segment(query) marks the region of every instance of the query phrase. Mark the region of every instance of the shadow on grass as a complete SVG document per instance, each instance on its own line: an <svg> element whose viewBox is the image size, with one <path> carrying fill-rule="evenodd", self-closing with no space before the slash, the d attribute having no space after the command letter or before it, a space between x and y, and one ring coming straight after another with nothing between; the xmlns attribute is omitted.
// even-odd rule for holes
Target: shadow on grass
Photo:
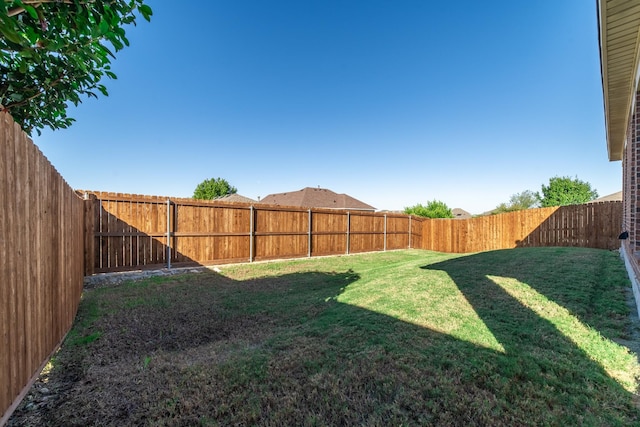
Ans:
<svg viewBox="0 0 640 427"><path fill-rule="evenodd" d="M343 291L362 277L356 272L306 272L239 281L211 273L130 284L119 288L94 290L82 301L77 333L80 337L101 331L100 339L84 344L63 347L47 380L53 396L36 412L21 407L8 425L449 425L632 425L639 413L633 405L633 397L552 324L518 302L486 275L500 276L508 272L498 266L463 275L455 272L472 271L459 264L471 256L422 267L447 272L506 351L495 351L359 307L338 302ZM480 266L492 265L492 258L477 257Z"/></svg>
<svg viewBox="0 0 640 427"><path fill-rule="evenodd" d="M612 402L627 408L637 415L637 396L620 385L632 385L635 379L632 372L620 373L613 368L632 360L633 356L625 357L626 350L615 343L616 339L625 337L608 322L607 316L624 316L625 310L624 287L627 283L612 283L608 276L610 263L603 262L603 251L571 248L546 248L546 254L539 250L517 249L518 256L514 256L514 250L490 251L423 266L425 270L438 270L446 272L485 324L505 350L505 357L499 369L504 377L540 389L540 397L544 396L543 390L549 390L558 398L555 402L549 401L550 409L557 405L575 405L585 411L586 420L604 410ZM576 262L575 251L583 251L584 260L578 266L566 264ZM604 417L601 422L616 424L620 420ZM556 257L550 260L548 251L556 251ZM585 405L586 398L598 404ZM571 257L562 257L568 251L573 251ZM535 264L545 262L543 267ZM575 418L582 423L585 419Z"/></svg>
<svg viewBox="0 0 640 427"><path fill-rule="evenodd" d="M447 272L461 290L466 289L470 292L470 286L476 283L485 284L489 281L495 284L490 276L516 279L558 305L564 308L584 324L588 325L610 340L628 339L628 331L621 331L619 326L628 320L628 309L625 294L630 287L625 270L616 252L585 248L553 247L555 248L527 248L490 251L454 259L438 264L424 266L423 269L440 270Z"/></svg>
<svg viewBox="0 0 640 427"><path fill-rule="evenodd" d="M264 341L265 337L274 334L281 328L287 328L304 322L323 311L344 288L360 278L357 274L349 271L342 273L305 272L243 281L237 281L212 272L180 278L178 283L170 279L152 286L145 282L131 284L123 303L119 300L123 295L117 293L114 301L106 293L102 297L102 303L107 305L105 314L95 327L107 331L96 345L105 362L156 351L183 351L217 342L250 341ZM121 307L121 311L108 312L111 306Z"/></svg>

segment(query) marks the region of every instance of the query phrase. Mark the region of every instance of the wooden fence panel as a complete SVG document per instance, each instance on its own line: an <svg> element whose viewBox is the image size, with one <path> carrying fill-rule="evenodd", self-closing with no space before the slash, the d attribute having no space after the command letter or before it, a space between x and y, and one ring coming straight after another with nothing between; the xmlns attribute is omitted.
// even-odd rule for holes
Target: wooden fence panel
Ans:
<svg viewBox="0 0 640 427"><path fill-rule="evenodd" d="M140 226L145 227L139 230L143 233L144 239L144 251L143 253L145 265L153 265L157 264L156 245L154 235L158 235L159 231L157 229L157 211L156 207L157 203L154 203L150 200L142 200L141 205L143 213L141 220Z"/></svg>
<svg viewBox="0 0 640 427"><path fill-rule="evenodd" d="M84 260L84 201L75 194L44 156L7 113L0 113L0 199L3 205L3 212L0 216L0 256L2 260L0 270L0 416L0 425L4 424L37 376L43 365L68 331L76 314L83 282Z"/></svg>
<svg viewBox="0 0 640 427"><path fill-rule="evenodd" d="M160 197L140 196L133 199L127 199L128 195L113 193L93 193L88 195L91 199L95 199L95 211L87 214L94 217L96 222L95 235L96 255L95 272L115 271L152 265L160 265L167 262L167 202ZM173 213L175 208L171 206L169 211Z"/></svg>
<svg viewBox="0 0 640 427"><path fill-rule="evenodd" d="M429 250L434 250L433 236L433 232L432 228L433 221L426 219L421 219L419 223L420 223L420 230L421 234L420 239L420 246L415 241L413 247ZM418 221L415 221L412 225L412 229L415 230L417 225Z"/></svg>
<svg viewBox="0 0 640 427"><path fill-rule="evenodd" d="M218 230L213 226L218 226L218 223L226 221L215 218L217 213L213 207L198 208L191 205L180 205L176 204L174 209L175 215L175 235L179 234L182 237L172 240L172 248L174 248L173 260L176 262L187 262L194 259L210 260L214 260L218 252L219 244L215 239L214 233ZM210 233L209 235L197 236L191 236L200 230ZM221 223L219 228L224 228Z"/></svg>
<svg viewBox="0 0 640 427"><path fill-rule="evenodd" d="M312 245L311 256L343 254L347 253L347 213L343 211L332 211L312 212L312 223L311 227L312 235Z"/></svg>
<svg viewBox="0 0 640 427"><path fill-rule="evenodd" d="M445 252L454 252L453 248L457 245L452 238L454 231L454 226L456 226L456 221L462 221L464 220L442 219L425 219L422 221L423 229L423 237L424 249Z"/></svg>
<svg viewBox="0 0 640 427"><path fill-rule="evenodd" d="M422 218L418 218L411 216L409 218L409 235L410 239L409 246L411 248L422 248L424 244L425 238L423 237L424 233L423 229L425 220Z"/></svg>
<svg viewBox="0 0 640 427"><path fill-rule="evenodd" d="M256 209L255 232L255 252L254 259L258 260L265 259L288 258L307 256L309 250L308 243L308 233L309 213L305 210L285 211L287 210L273 210L261 207Z"/></svg>
<svg viewBox="0 0 640 427"><path fill-rule="evenodd" d="M176 225L172 244L174 261L191 263L196 262L204 263L249 261L250 256L249 249L251 210L247 207L238 207L203 205L203 206L181 204L179 201L174 203Z"/></svg>
<svg viewBox="0 0 640 427"><path fill-rule="evenodd" d="M158 202L150 205L152 209L152 227L151 225L152 235L156 236L152 241L153 250L152 261L155 264L164 264L167 262L166 253L167 246L166 248L167 239L166 241L167 223L166 202Z"/></svg>
<svg viewBox="0 0 640 427"><path fill-rule="evenodd" d="M426 219L422 221L422 241L421 248L435 251L459 253L465 253L530 246L576 246L607 249L617 249L620 245L617 237L622 230L622 202L603 202L568 206L533 209L461 220L457 219Z"/></svg>
<svg viewBox="0 0 640 427"><path fill-rule="evenodd" d="M376 215L365 213L358 213L351 212L350 217L350 222L349 233L350 237L349 244L349 252L353 253L375 251L380 251L384 249L384 216Z"/></svg>
<svg viewBox="0 0 640 427"><path fill-rule="evenodd" d="M405 249L409 247L409 217L405 216L396 216L386 215L386 241L385 248L388 250Z"/></svg>

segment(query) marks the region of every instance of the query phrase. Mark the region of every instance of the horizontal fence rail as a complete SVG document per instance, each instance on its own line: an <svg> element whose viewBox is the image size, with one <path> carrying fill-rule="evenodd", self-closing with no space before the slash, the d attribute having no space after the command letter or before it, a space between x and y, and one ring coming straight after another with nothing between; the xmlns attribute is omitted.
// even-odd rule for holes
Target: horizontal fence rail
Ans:
<svg viewBox="0 0 640 427"><path fill-rule="evenodd" d="M0 425L4 425L52 353L56 349L71 326L76 314L82 290L84 271L84 203L67 184L46 158L7 113L0 113L0 199L2 206L0 223Z"/></svg>
<svg viewBox="0 0 640 427"><path fill-rule="evenodd" d="M259 204L232 203L100 192L80 191L79 194L88 199L91 207L86 210L86 224L92 224L92 237L88 246L87 274L173 265L226 263L355 253L384 250L405 249L421 242L420 227L415 227L416 218L401 214L287 207Z"/></svg>

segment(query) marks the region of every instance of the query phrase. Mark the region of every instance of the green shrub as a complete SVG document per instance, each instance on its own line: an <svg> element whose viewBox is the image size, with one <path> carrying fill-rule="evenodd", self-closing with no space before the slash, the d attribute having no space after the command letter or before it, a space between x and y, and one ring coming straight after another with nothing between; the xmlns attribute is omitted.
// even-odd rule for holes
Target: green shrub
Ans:
<svg viewBox="0 0 640 427"><path fill-rule="evenodd" d="M433 200L428 202L426 206L421 204L417 204L413 206L405 208L404 213L406 214L429 218L453 218L452 210L443 202L437 200Z"/></svg>

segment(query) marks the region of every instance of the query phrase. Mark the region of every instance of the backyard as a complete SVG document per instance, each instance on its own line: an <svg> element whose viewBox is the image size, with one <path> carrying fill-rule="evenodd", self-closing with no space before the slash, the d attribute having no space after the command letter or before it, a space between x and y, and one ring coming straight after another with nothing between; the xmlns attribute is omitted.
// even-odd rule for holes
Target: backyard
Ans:
<svg viewBox="0 0 640 427"><path fill-rule="evenodd" d="M409 250L224 266L215 271L152 278L84 290L76 322L63 344L12 417L8 425L111 425L495 425L634 425L640 417L638 392L639 366L635 352L638 328L630 319L628 276L617 251L553 247L512 249L461 255L419 250Z"/></svg>

